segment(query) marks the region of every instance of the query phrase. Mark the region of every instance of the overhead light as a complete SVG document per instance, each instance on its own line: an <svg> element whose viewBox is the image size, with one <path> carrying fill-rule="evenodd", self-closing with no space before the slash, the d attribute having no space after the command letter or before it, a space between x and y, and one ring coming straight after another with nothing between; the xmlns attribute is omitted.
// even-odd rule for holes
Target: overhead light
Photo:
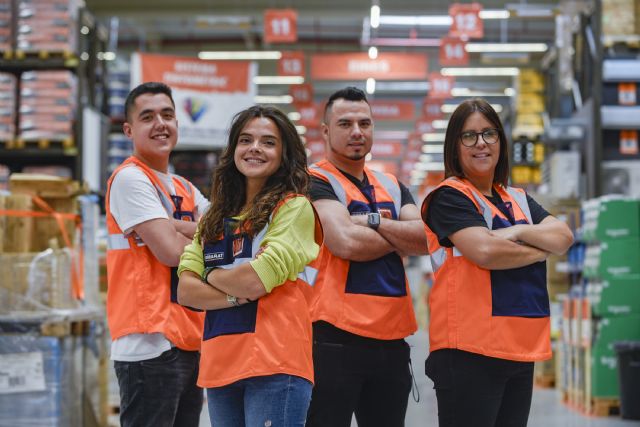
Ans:
<svg viewBox="0 0 640 427"><path fill-rule="evenodd" d="M301 84L305 81L304 77L300 76L255 76L253 79L253 83L259 85L290 85Z"/></svg>
<svg viewBox="0 0 640 427"><path fill-rule="evenodd" d="M516 95L516 90L513 88L505 88L504 90L504 94L507 96L512 97Z"/></svg>
<svg viewBox="0 0 640 427"><path fill-rule="evenodd" d="M433 120L432 123L432 127L435 129L446 129L448 126L448 120Z"/></svg>
<svg viewBox="0 0 640 427"><path fill-rule="evenodd" d="M409 132L402 130L380 130L375 132L375 138L376 140L380 139L385 140L401 140L409 138Z"/></svg>
<svg viewBox="0 0 640 427"><path fill-rule="evenodd" d="M513 16L521 18L549 18L554 17L556 13L557 5L530 4L522 3L515 4L506 4L506 7L511 14Z"/></svg>
<svg viewBox="0 0 640 427"><path fill-rule="evenodd" d="M442 154L444 151L444 145L426 144L422 146L422 152L426 154Z"/></svg>
<svg viewBox="0 0 640 427"><path fill-rule="evenodd" d="M369 94L374 94L375 92L376 86L376 82L374 78L368 78L366 81L366 92Z"/></svg>
<svg viewBox="0 0 640 427"><path fill-rule="evenodd" d="M451 95L454 97L498 97L511 96L513 95L508 95L503 91L497 91L493 92L487 91L475 91L468 88L453 88L451 91Z"/></svg>
<svg viewBox="0 0 640 427"><path fill-rule="evenodd" d="M419 158L419 162L421 163L425 163L434 161L436 160L434 155L432 154L421 154Z"/></svg>
<svg viewBox="0 0 640 427"><path fill-rule="evenodd" d="M282 57L282 53L279 51L200 51L197 58L204 60L277 60Z"/></svg>
<svg viewBox="0 0 640 427"><path fill-rule="evenodd" d="M443 133L424 133L426 134L422 134L422 141L425 142L444 142L445 138L445 134Z"/></svg>
<svg viewBox="0 0 640 427"><path fill-rule="evenodd" d="M288 118L292 121L297 121L301 119L301 115L299 112L295 111L294 112L290 112L287 114Z"/></svg>
<svg viewBox="0 0 640 427"><path fill-rule="evenodd" d="M380 8L378 5L374 5L371 7L370 16L370 24L372 28L378 28L380 24Z"/></svg>
<svg viewBox="0 0 640 427"><path fill-rule="evenodd" d="M280 96L254 96L254 102L258 104L291 104L293 100L293 97L289 95L284 95Z"/></svg>
<svg viewBox="0 0 640 427"><path fill-rule="evenodd" d="M546 43L468 43L464 46L467 52L478 53L494 52L501 53L511 52L516 53L524 53L545 52L549 49Z"/></svg>
<svg viewBox="0 0 640 427"><path fill-rule="evenodd" d="M306 133L307 129L305 126L300 125L296 125L295 127L299 135L304 135Z"/></svg>
<svg viewBox="0 0 640 427"><path fill-rule="evenodd" d="M424 15L418 16L396 15L379 15L379 24L389 25L410 26L450 26L452 23L452 18L448 15ZM479 12L479 17L484 20L497 19L508 19L511 13L507 10L483 10ZM373 27L373 14L370 22L372 22L371 26Z"/></svg>
<svg viewBox="0 0 640 427"><path fill-rule="evenodd" d="M368 51L368 55L371 60L376 59L378 56L378 51L377 47L373 46L371 46Z"/></svg>
<svg viewBox="0 0 640 427"><path fill-rule="evenodd" d="M427 171L423 170L413 169L410 174L412 179L422 179L427 176Z"/></svg>
<svg viewBox="0 0 640 427"><path fill-rule="evenodd" d="M441 111L444 113L453 113L458 106L457 104L443 104L441 107ZM500 104L490 104L492 108L497 112L495 113L499 113L503 111L503 106Z"/></svg>
<svg viewBox="0 0 640 427"><path fill-rule="evenodd" d="M461 67L457 68L441 68L441 75L454 76L519 76L519 69L514 67L496 67L492 68L488 67Z"/></svg>

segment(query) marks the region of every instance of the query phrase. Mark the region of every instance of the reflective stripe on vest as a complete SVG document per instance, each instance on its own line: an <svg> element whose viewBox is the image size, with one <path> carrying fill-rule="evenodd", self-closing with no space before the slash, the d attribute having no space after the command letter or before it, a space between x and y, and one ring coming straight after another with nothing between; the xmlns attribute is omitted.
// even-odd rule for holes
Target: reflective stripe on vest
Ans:
<svg viewBox="0 0 640 427"><path fill-rule="evenodd" d="M319 270L315 268L311 267L307 265L302 272L298 274L298 278L306 283L311 286L314 286L319 272Z"/></svg>
<svg viewBox="0 0 640 427"><path fill-rule="evenodd" d="M527 220L529 224L533 224L532 218L526 196L523 192L518 191L511 187L507 187L506 190L509 195L513 198L521 209Z"/></svg>
<svg viewBox="0 0 640 427"><path fill-rule="evenodd" d="M107 248L110 250L117 250L130 249L130 245L128 239L122 234L110 234L107 238Z"/></svg>

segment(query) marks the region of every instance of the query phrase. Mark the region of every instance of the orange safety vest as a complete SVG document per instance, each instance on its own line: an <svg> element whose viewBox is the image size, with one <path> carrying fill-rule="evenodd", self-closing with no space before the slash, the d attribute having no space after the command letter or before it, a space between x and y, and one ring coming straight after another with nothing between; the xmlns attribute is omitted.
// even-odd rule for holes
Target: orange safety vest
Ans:
<svg viewBox="0 0 640 427"><path fill-rule="evenodd" d="M332 254L323 244L319 258L321 266L314 290L314 296L311 309L313 322L323 320L338 328L361 336L383 340L402 339L415 332L417 328L410 291L401 257L394 252L372 261L358 262L340 258ZM398 183L394 176L363 168L370 185L365 189L366 195L326 159L309 167L311 174L331 184L334 191L339 200L348 210L351 215L367 214L376 211L385 217L397 220L400 214L401 204L401 191Z"/></svg>
<svg viewBox="0 0 640 427"><path fill-rule="evenodd" d="M286 374L301 377L313 382L312 345L312 333L307 298L308 288L314 284L318 272L310 262L294 281L289 280L257 300L240 306L207 311L201 347L201 355L198 385L203 388L220 387L247 378L277 374ZM225 219L225 234L222 239L209 243L203 242L203 254L205 267L231 268L255 259L268 228L269 223L253 238L237 226L233 219ZM319 246L322 242L322 233L320 224L316 216L315 239ZM284 202L280 202L274 211L275 215Z"/></svg>
<svg viewBox="0 0 640 427"><path fill-rule="evenodd" d="M107 296L107 318L111 335L114 340L128 334L141 333L161 333L178 348L191 351L199 350L203 324L204 314L193 311L177 304L177 268L171 268L158 261L149 248L133 233L125 236L110 211L109 202L111 185L116 174L125 167L139 167L154 185L161 201L170 218L192 219L195 206L194 190L189 182L180 177L172 176L176 194L172 196L152 170L133 155L123 162L113 173L108 182L106 198L106 221L108 233L107 264L108 285ZM181 197L181 202L175 196Z"/></svg>
<svg viewBox="0 0 640 427"><path fill-rule="evenodd" d="M429 327L430 351L446 348L458 349L487 356L516 361L537 361L551 358L549 300L546 286L546 263L542 262L519 268L503 270L488 270L477 266L462 255L456 247L447 248L440 245L437 236L427 227L428 246L434 273L434 284L429 296L430 316ZM483 216L489 229L498 229L525 223L532 224L530 211L524 190L511 187L494 186L510 214L510 218L493 204L466 179L449 178L436 187L448 186L458 190L471 200ZM430 200L428 195L422 206L423 219Z"/></svg>

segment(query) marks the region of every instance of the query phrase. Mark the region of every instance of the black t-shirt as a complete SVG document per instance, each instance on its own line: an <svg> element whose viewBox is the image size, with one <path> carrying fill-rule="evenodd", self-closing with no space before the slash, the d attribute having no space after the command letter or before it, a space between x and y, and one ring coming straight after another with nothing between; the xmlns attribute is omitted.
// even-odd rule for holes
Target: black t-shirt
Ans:
<svg viewBox="0 0 640 427"><path fill-rule="evenodd" d="M451 187L445 186L436 190L431 199L426 216L426 224L436 235L441 246L446 247L454 246L448 237L454 233L465 228L478 226L483 227L488 227L481 213L479 213L473 202L460 191ZM532 198L527 193L527 200L531 213L533 224L538 224L550 214ZM503 202L500 196L493 189L493 195L487 198L494 206L498 206Z"/></svg>
<svg viewBox="0 0 640 427"><path fill-rule="evenodd" d="M311 176L310 196L312 201L326 199L339 201L330 183L315 176ZM410 204L415 204L413 197L408 189L399 180L398 182L401 192L401 207ZM370 184L365 173L364 178L362 181L355 177L347 173L340 171L347 178L360 190Z"/></svg>

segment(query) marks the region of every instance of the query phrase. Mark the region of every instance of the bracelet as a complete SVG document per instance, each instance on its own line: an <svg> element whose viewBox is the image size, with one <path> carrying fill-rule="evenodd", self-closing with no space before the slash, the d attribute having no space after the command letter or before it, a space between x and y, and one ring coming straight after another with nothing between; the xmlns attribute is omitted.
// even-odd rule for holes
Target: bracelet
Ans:
<svg viewBox="0 0 640 427"><path fill-rule="evenodd" d="M238 301L237 297L227 294L226 297L228 303L232 306L240 306L240 304Z"/></svg>
<svg viewBox="0 0 640 427"><path fill-rule="evenodd" d="M220 267L206 267L203 272L201 276L201 278L202 282L210 286L212 285L208 282L208 276L211 272Z"/></svg>

